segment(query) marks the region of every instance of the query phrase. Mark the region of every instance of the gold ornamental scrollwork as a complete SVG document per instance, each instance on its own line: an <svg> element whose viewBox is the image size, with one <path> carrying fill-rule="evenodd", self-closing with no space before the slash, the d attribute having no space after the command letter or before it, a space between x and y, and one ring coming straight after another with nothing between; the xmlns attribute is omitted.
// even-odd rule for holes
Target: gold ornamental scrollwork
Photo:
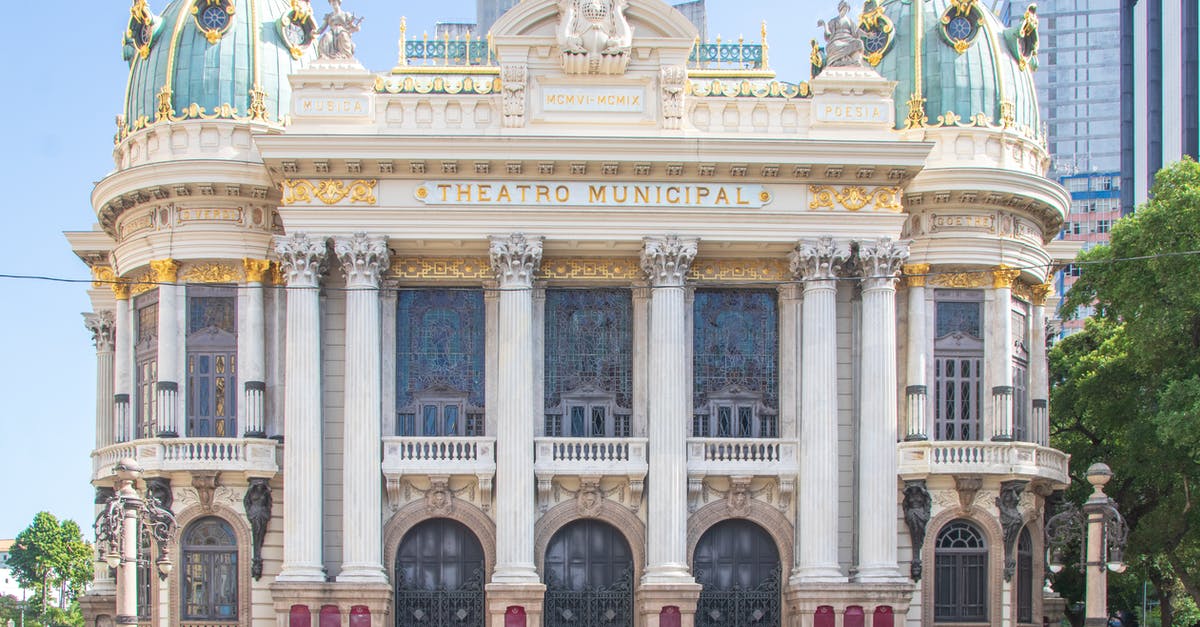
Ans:
<svg viewBox="0 0 1200 627"><path fill-rule="evenodd" d="M241 273L232 265L217 263L202 263L190 267L183 273L183 281L190 283L238 283L241 279Z"/></svg>
<svg viewBox="0 0 1200 627"><path fill-rule="evenodd" d="M281 204L286 205L311 202L315 199L327 205L335 205L344 202L375 205L377 201L374 191L379 181L372 179L360 179L347 182L339 180L328 179L315 181L300 179L285 179L282 184L282 188L285 193Z"/></svg>
<svg viewBox="0 0 1200 627"><path fill-rule="evenodd" d="M930 264L905 264L902 270L907 286L912 287L924 287L931 268Z"/></svg>
<svg viewBox="0 0 1200 627"><path fill-rule="evenodd" d="M114 282L110 284L115 300L120 301L127 301L130 297L130 284L126 279L116 278Z"/></svg>
<svg viewBox="0 0 1200 627"><path fill-rule="evenodd" d="M92 285L93 289L99 289L108 285L112 285L117 278L113 269L108 266L96 265L91 268L93 278Z"/></svg>
<svg viewBox="0 0 1200 627"><path fill-rule="evenodd" d="M694 261L689 270L688 281L752 281L779 282L791 280L787 259L771 259L702 259Z"/></svg>
<svg viewBox="0 0 1200 627"><path fill-rule="evenodd" d="M638 258L547 258L542 261L538 277L547 280L562 279L621 280L636 280L644 277Z"/></svg>
<svg viewBox="0 0 1200 627"><path fill-rule="evenodd" d="M389 269L389 277L395 279L450 279L483 280L495 278L486 257L445 258L437 257L411 257L392 260Z"/></svg>
<svg viewBox="0 0 1200 627"><path fill-rule="evenodd" d="M869 188L861 186L847 186L840 188L824 185L811 185L809 189L812 196L810 203L810 209L835 208L839 205L850 212L856 212L868 207L876 211L901 212L903 208L900 199L900 187L879 187Z"/></svg>
<svg viewBox="0 0 1200 627"><path fill-rule="evenodd" d="M966 288L979 288L984 287L990 284L990 273L986 272L953 272L949 273L939 273L929 277L929 283L937 287L965 289Z"/></svg>
<svg viewBox="0 0 1200 627"><path fill-rule="evenodd" d="M157 288L158 284L154 275L152 272L144 272L128 279L128 291L131 296L136 296Z"/></svg>

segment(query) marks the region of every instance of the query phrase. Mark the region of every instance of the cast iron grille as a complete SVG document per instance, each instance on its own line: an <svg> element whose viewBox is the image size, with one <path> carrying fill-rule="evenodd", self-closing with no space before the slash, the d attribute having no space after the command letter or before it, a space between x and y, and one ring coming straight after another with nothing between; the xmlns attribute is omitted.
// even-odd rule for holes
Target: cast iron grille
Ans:
<svg viewBox="0 0 1200 627"><path fill-rule="evenodd" d="M406 588L402 568L397 574L396 601L396 627L411 627L415 625L434 627L481 627L485 626L483 579L483 569L476 569L470 578L457 588L428 590Z"/></svg>
<svg viewBox="0 0 1200 627"><path fill-rule="evenodd" d="M726 590L716 590L706 585L700 594L695 621L696 627L742 627L747 626L758 627L777 626L781 624L780 591L781 570L777 566L774 571L756 586L744 589L737 584ZM697 579L704 580L704 573L697 573Z"/></svg>
<svg viewBox="0 0 1200 627"><path fill-rule="evenodd" d="M548 576L544 605L544 627L625 627L633 624L632 614L632 572L627 570L612 585L605 587L590 587L579 590L567 589L564 582L559 582L556 577Z"/></svg>

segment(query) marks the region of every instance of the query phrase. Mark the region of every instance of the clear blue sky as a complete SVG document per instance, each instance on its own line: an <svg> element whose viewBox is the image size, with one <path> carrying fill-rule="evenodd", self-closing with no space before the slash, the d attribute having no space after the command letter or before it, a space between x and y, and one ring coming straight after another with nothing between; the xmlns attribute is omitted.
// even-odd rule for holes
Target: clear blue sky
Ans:
<svg viewBox="0 0 1200 627"><path fill-rule="evenodd" d="M2 83L8 94L0 100L0 119L7 120L3 180L3 214L9 221L7 241L0 249L0 274L23 274L88 279L87 268L72 254L61 232L89 229L96 219L89 200L93 184L112 170L112 139L128 70L120 56L120 40L129 16L130 0L108 0L83 4L59 0L35 9L42 15L26 27L8 28ZM94 445L95 354L80 312L91 311L84 284L0 279L4 309L0 333L4 364L0 368L0 396L6 401L0 419L0 538L13 538L42 509L77 521L89 536L93 516L90 453ZM757 40L761 20L768 21L771 64L782 80L797 82L808 78L808 39L817 36L816 21L835 15L837 0L708 0L709 38ZM371 70L382 71L395 65L400 16L407 15L410 33L432 31L436 20L473 19L475 0L408 1L396 0L345 0L345 9L366 17L362 33L356 39L360 61ZM161 12L167 0L150 0L151 10ZM326 11L325 0L313 0L318 16Z"/></svg>

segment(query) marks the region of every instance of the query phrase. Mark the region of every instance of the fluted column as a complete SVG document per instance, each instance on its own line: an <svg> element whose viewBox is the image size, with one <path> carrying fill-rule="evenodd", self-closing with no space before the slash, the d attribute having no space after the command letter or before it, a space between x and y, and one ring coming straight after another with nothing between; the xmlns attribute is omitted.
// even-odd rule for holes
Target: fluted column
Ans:
<svg viewBox="0 0 1200 627"><path fill-rule="evenodd" d="M991 412L990 416L992 441L1012 441L1014 432L1012 359L1013 341L1011 305L1012 285L1020 274L1019 270L1001 264L992 270L993 284L993 303L989 326L994 340L986 347L987 376L991 383Z"/></svg>
<svg viewBox="0 0 1200 627"><path fill-rule="evenodd" d="M1033 286L1032 294L1032 328L1030 354L1031 392L1033 413L1031 417L1032 435L1031 440L1043 446L1048 446L1049 427L1048 422L1048 397L1049 393L1045 309L1046 299L1053 291L1053 284L1046 283Z"/></svg>
<svg viewBox="0 0 1200 627"><path fill-rule="evenodd" d="M343 479L343 562L338 581L365 581L387 583L387 577L382 565L381 461L381 318L379 289L381 274L389 267L388 249L385 237L369 237L363 232L348 238L334 238L334 251L346 275L345 385Z"/></svg>
<svg viewBox="0 0 1200 627"><path fill-rule="evenodd" d="M113 408L112 412L113 428L116 442L126 442L135 438L135 427L132 416L130 399L133 374L133 344L134 340L132 303L128 282L118 281L111 284L116 302L115 322L116 326L114 365Z"/></svg>
<svg viewBox="0 0 1200 627"><path fill-rule="evenodd" d="M322 444L321 350L319 284L326 247L323 240L310 238L301 232L290 236L276 238L275 246L287 284L286 342L284 412L284 433L286 440L284 451L284 535L283 562L278 581L298 581L321 582L325 580L322 559Z"/></svg>
<svg viewBox="0 0 1200 627"><path fill-rule="evenodd" d="M265 349L266 345L264 304L265 278L270 269L270 261L266 259L243 258L243 264L246 276L245 308L242 314L244 333L239 336L239 364L244 396L240 408L245 437L265 438L264 398L265 394Z"/></svg>
<svg viewBox="0 0 1200 627"><path fill-rule="evenodd" d="M796 528L798 552L798 563L792 574L792 583L846 581L838 562L839 479L838 456L837 347L837 276L850 254L849 245L827 236L819 239L802 241L790 256L792 273L804 283L804 299L802 307L801 390L800 441L799 523Z"/></svg>
<svg viewBox="0 0 1200 627"><path fill-rule="evenodd" d="M689 268L697 253L697 239L670 236L644 239L641 265L652 287L650 308L648 437L649 471L647 565L643 579L643 584L674 584L695 582L687 566L687 474L688 396L691 389L687 371L688 339L686 329L687 314L684 284Z"/></svg>
<svg viewBox="0 0 1200 627"><path fill-rule="evenodd" d="M534 373L532 281L540 265L542 254L542 238L515 234L507 237L492 237L490 247L491 265L496 274L499 292L497 383L496 503L497 561L491 582L499 584L528 584L540 582L534 563L534 524L536 510L533 448L534 422L537 411L533 400Z"/></svg>
<svg viewBox="0 0 1200 627"><path fill-rule="evenodd" d="M179 384L177 380L181 362L180 351L181 334L179 328L180 294L182 287L175 284L180 263L173 259L168 258L149 261L155 280L158 284L158 341L157 345L158 379L155 385L157 421L155 433L158 437L177 437L182 434L179 422Z"/></svg>
<svg viewBox="0 0 1200 627"><path fill-rule="evenodd" d="M859 582L900 582L905 580L898 567L898 531L897 436L898 422L897 397L896 284L902 263L909 255L908 244L883 238L861 244L859 254L862 277L862 303L859 456L858 577Z"/></svg>
<svg viewBox="0 0 1200 627"><path fill-rule="evenodd" d="M96 376L96 447L100 448L114 443L113 430L113 421L114 407L111 396L114 389L114 355L115 323L113 311L104 311L84 314L85 325L92 334L97 357Z"/></svg>
<svg viewBox="0 0 1200 627"><path fill-rule="evenodd" d="M930 270L930 264L910 264L903 267L907 288L907 303L908 309L906 351L906 386L905 441L928 440L931 431L927 415L928 384L926 378L927 374L927 358L930 348L927 344L925 291L926 277Z"/></svg>

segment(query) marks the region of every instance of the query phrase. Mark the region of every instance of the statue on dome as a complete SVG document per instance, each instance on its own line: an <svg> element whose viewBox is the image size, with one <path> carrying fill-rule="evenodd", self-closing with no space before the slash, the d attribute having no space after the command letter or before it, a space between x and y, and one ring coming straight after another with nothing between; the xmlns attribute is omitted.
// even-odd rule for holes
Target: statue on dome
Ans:
<svg viewBox="0 0 1200 627"><path fill-rule="evenodd" d="M860 67L864 65L863 59L864 47L863 39L866 35L859 26L858 21L849 17L850 6L847 0L842 0L838 6L838 16L833 18L827 23L823 20L818 20L818 27L824 28L825 48L825 67Z"/></svg>
<svg viewBox="0 0 1200 627"><path fill-rule="evenodd" d="M328 0L332 11L324 16L322 25L318 31L318 58L323 59L350 59L354 57L355 45L352 40L353 34L359 31L363 19L341 9L341 0Z"/></svg>
<svg viewBox="0 0 1200 627"><path fill-rule="evenodd" d="M610 74L623 72L632 46L632 29L624 14L629 0L559 0L559 11L560 21L556 32L557 42L564 57L564 67L570 73L595 73Z"/></svg>
<svg viewBox="0 0 1200 627"><path fill-rule="evenodd" d="M1021 56L1032 69L1036 70L1038 66L1039 36L1038 28L1039 24L1036 4L1031 3L1024 14L1018 31Z"/></svg>

